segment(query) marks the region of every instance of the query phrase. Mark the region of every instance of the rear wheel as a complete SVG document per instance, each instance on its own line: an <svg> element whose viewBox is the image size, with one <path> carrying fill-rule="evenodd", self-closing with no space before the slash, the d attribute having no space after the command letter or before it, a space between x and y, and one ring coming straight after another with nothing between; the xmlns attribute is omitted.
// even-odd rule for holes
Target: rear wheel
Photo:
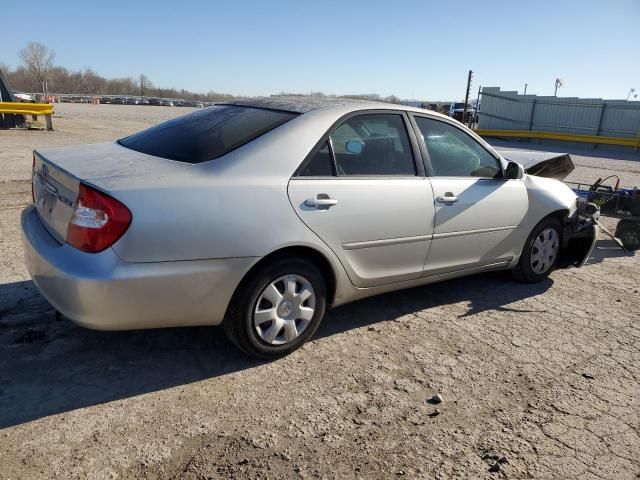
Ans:
<svg viewBox="0 0 640 480"><path fill-rule="evenodd" d="M635 221L627 219L622 219L617 225L615 233L615 237L619 238L624 246L626 250L636 250L640 249L640 221Z"/></svg>
<svg viewBox="0 0 640 480"><path fill-rule="evenodd" d="M528 283L533 283L541 281L547 278L553 269L558 259L561 243L561 234L562 228L560 223L556 218L548 217L537 224L527 239L518 264L513 271L513 275L517 280Z"/></svg>
<svg viewBox="0 0 640 480"><path fill-rule="evenodd" d="M225 331L232 342L250 356L260 359L275 359L286 355L297 349L315 333L324 315L326 300L326 288L324 280L319 270L313 263L301 258L283 258L266 265L253 273L238 289L223 323Z"/></svg>

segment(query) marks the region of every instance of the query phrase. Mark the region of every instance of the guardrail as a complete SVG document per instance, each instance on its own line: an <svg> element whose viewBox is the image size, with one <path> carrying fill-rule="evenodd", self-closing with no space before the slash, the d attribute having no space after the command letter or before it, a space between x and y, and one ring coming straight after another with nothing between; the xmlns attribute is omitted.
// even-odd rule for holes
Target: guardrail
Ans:
<svg viewBox="0 0 640 480"><path fill-rule="evenodd" d="M516 130L477 129L476 129L475 132L480 136L499 137L534 138L576 142L595 144L617 145L631 147L637 150L640 146L640 136L635 138L611 137L592 135L574 134L542 131Z"/></svg>
<svg viewBox="0 0 640 480"><path fill-rule="evenodd" d="M53 105L49 104L28 103L10 102L0 102L0 114L32 115L33 119L37 121L37 116L41 115L45 116L47 130L53 130L51 118L54 112L53 109Z"/></svg>

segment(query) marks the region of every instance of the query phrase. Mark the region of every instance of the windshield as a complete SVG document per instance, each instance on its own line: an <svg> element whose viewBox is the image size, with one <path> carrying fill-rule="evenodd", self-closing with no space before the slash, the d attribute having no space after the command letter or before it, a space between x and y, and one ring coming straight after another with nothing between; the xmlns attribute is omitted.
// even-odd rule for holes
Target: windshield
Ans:
<svg viewBox="0 0 640 480"><path fill-rule="evenodd" d="M191 163L200 163L220 157L281 125L297 115L293 113L231 105L217 105L160 124L138 133L124 138L118 141L122 146L147 154L177 161Z"/></svg>

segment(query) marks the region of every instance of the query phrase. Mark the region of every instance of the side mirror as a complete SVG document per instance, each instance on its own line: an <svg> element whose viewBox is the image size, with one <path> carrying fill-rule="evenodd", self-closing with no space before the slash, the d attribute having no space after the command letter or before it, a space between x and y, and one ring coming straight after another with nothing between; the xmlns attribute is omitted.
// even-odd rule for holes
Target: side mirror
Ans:
<svg viewBox="0 0 640 480"><path fill-rule="evenodd" d="M351 140L353 141L347 141L345 147L347 152L354 154L361 154L363 150L364 146L363 142L355 140Z"/></svg>
<svg viewBox="0 0 640 480"><path fill-rule="evenodd" d="M524 168L519 164L515 162L509 161L505 173L505 179L519 179L523 178L524 174Z"/></svg>

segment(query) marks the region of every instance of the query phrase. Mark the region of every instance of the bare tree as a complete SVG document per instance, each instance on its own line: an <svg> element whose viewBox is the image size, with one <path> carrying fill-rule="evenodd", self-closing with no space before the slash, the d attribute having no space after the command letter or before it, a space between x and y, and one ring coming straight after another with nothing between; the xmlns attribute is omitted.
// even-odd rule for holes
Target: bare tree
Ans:
<svg viewBox="0 0 640 480"><path fill-rule="evenodd" d="M23 62L26 68L38 83L42 89L42 93L46 95L47 81L49 72L53 65L53 61L55 57L55 52L44 45L36 42L29 42L27 46L19 52L19 56Z"/></svg>
<svg viewBox="0 0 640 480"><path fill-rule="evenodd" d="M383 99L385 102L397 104L401 102L401 99L398 97L394 95L389 95L391 96L388 96Z"/></svg>
<svg viewBox="0 0 640 480"><path fill-rule="evenodd" d="M146 96L151 88L153 88L152 82L150 81L146 75L142 74L141 73L139 77L140 95L142 96Z"/></svg>
<svg viewBox="0 0 640 480"><path fill-rule="evenodd" d="M87 94L94 94L105 91L107 82L104 78L100 76L94 71L90 67L86 67L82 73L82 83L81 92Z"/></svg>

